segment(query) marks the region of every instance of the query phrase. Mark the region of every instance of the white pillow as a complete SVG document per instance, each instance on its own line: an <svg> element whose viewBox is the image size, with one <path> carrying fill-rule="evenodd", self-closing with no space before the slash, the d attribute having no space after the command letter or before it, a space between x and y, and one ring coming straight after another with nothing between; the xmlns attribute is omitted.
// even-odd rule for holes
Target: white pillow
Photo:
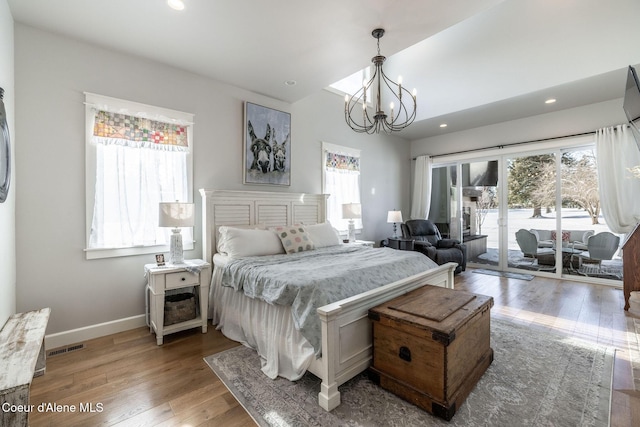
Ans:
<svg viewBox="0 0 640 427"><path fill-rule="evenodd" d="M223 226L219 228L220 233L219 252L227 255L232 258L252 256L261 256L268 255L283 254L284 250L280 240L274 232L269 230L253 229L243 229Z"/></svg>
<svg viewBox="0 0 640 427"><path fill-rule="evenodd" d="M314 244L316 248L320 248L330 246L340 245L342 242L337 232L329 222L317 224L311 225L306 225L304 226Z"/></svg>
<svg viewBox="0 0 640 427"><path fill-rule="evenodd" d="M223 227L241 229L261 229L265 230L266 228L265 224L259 223L260 224L244 225L233 225L219 226L216 233L216 251L220 253L225 253L221 248L223 247L224 243L220 230Z"/></svg>

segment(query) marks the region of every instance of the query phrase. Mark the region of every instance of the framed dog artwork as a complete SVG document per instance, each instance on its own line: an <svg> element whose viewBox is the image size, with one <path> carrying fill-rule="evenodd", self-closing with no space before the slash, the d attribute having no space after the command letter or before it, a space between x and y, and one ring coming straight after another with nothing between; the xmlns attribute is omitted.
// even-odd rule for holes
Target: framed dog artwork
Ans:
<svg viewBox="0 0 640 427"><path fill-rule="evenodd" d="M244 174L243 180L244 184L265 184L289 186L291 172L291 114L248 102L245 102L244 121L244 137L243 154Z"/></svg>

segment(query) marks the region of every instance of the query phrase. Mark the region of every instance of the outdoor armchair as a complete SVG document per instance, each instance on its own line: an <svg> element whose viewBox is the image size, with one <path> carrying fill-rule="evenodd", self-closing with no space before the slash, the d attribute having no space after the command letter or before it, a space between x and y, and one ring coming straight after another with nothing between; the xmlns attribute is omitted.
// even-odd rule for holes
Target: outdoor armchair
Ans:
<svg viewBox="0 0 640 427"><path fill-rule="evenodd" d="M553 249L547 248L540 248L538 244L538 240L536 234L528 230L524 229L521 229L516 232L516 241L525 257L536 258L540 255L552 254L554 253Z"/></svg>
<svg viewBox="0 0 640 427"><path fill-rule="evenodd" d="M584 252L577 255L581 260L582 263L592 263L598 265L594 272L595 274L599 274L603 259L604 260L611 260L618 250L619 249L620 237L610 232L602 232L589 237L587 244L587 252Z"/></svg>

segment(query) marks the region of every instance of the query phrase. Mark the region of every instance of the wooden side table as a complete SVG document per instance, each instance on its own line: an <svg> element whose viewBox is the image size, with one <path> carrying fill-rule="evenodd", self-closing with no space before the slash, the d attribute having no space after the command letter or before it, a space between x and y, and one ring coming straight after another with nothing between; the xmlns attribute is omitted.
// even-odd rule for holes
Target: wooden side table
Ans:
<svg viewBox="0 0 640 427"><path fill-rule="evenodd" d="M208 293L211 276L211 264L198 260L185 260L188 265L192 261L193 265L197 265L202 267L199 272L193 273L188 271L186 264L170 265L159 267L155 264L144 265L147 279L147 287L149 294L149 326L156 334L157 345L163 345L163 336L176 332L201 326L203 334L207 332L208 299ZM199 313L196 309L196 318L169 325L164 325L165 293L169 290L177 290L184 288L197 288L197 299L199 303Z"/></svg>
<svg viewBox="0 0 640 427"><path fill-rule="evenodd" d="M389 246L390 247L394 249L401 250L405 250L410 251L414 250L414 239L396 238L388 238Z"/></svg>

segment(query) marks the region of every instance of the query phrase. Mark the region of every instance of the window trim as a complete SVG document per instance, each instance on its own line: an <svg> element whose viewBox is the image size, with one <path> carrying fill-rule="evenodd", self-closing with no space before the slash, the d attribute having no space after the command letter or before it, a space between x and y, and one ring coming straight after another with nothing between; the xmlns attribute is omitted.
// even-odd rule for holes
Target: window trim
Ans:
<svg viewBox="0 0 640 427"><path fill-rule="evenodd" d="M94 206L96 175L96 149L92 141L93 130L92 123L96 108L103 110L163 121L176 121L188 125L188 142L189 150L187 154L187 185L189 198L188 202L193 203L193 114L106 96L84 92L85 98L85 242L84 254L87 260L117 257L132 256L168 252L169 245L136 246L112 248L89 248L89 243ZM195 251L195 240L190 242L184 241L184 251Z"/></svg>

